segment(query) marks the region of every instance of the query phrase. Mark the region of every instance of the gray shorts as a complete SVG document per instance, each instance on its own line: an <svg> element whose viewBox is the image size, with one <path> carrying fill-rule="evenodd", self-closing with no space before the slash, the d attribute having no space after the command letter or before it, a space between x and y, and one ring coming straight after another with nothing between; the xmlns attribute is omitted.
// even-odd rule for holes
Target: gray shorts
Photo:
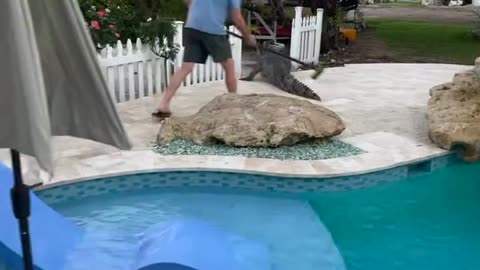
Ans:
<svg viewBox="0 0 480 270"><path fill-rule="evenodd" d="M227 35L216 35L200 31L195 29L189 28L185 28L183 33L184 52L183 61L187 62L203 64L205 63L209 55L211 55L215 63L222 63L231 58L232 58L231 48L229 40Z"/></svg>

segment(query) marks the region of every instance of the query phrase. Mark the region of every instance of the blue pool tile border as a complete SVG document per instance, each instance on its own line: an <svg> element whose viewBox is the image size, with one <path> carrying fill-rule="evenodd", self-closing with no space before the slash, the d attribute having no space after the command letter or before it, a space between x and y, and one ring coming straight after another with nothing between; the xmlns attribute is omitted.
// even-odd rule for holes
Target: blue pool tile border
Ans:
<svg viewBox="0 0 480 270"><path fill-rule="evenodd" d="M251 192L266 192L292 196L307 196L322 192L329 192L353 190L375 186L379 184L423 175L460 161L456 155L451 154L407 165L365 174L328 178L298 178L246 173L210 171L174 171L143 173L103 178L57 186L36 191L39 196L49 204L53 204L68 201L72 201L105 194L148 189L166 189L212 190L227 190Z"/></svg>

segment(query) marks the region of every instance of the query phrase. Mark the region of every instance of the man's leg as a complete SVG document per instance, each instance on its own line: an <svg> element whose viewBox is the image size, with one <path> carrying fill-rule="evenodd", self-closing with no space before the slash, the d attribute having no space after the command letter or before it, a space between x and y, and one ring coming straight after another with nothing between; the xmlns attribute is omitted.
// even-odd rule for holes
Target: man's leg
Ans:
<svg viewBox="0 0 480 270"><path fill-rule="evenodd" d="M170 81L170 83L161 97L160 102L158 109L159 112L170 113L170 103L184 79L191 73L193 69L194 63L190 62L183 62L181 68L181 69L174 73Z"/></svg>
<svg viewBox="0 0 480 270"><path fill-rule="evenodd" d="M225 76L226 74L225 81L226 85L229 93L236 93L237 91L237 80L235 76L235 70L234 61L231 57L222 63L222 64L225 71Z"/></svg>
<svg viewBox="0 0 480 270"><path fill-rule="evenodd" d="M157 108L157 113L153 113L159 117L163 116L167 116L170 112L170 103L172 99L176 93L178 89L184 80L192 71L195 63L205 63L208 56L208 52L204 47L201 41L198 37L199 35L198 31L186 28L184 31L184 43L185 47L184 52L183 62L182 66L179 71L175 72L171 79L166 91L162 94L159 106Z"/></svg>
<svg viewBox="0 0 480 270"><path fill-rule="evenodd" d="M231 48L228 36L224 35L217 35L205 34L202 38L203 43L208 52L212 57L215 63L222 63L225 73L225 82L229 93L237 93L237 80L235 76L235 68L234 61L232 58Z"/></svg>

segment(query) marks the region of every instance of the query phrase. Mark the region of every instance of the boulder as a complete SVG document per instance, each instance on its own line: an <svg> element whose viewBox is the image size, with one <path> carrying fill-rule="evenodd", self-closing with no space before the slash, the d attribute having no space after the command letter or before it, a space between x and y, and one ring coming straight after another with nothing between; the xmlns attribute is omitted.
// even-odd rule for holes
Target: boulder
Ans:
<svg viewBox="0 0 480 270"><path fill-rule="evenodd" d="M440 147L447 150L459 150L463 157L467 161L475 161L479 159L480 143L480 59L477 59L475 68L471 70L461 73L455 75L452 82L437 86L430 90L430 98L428 104L427 114L429 125L429 136L432 141Z"/></svg>
<svg viewBox="0 0 480 270"><path fill-rule="evenodd" d="M225 94L215 98L193 115L185 117L171 117L162 122L157 139L159 144L169 143L177 139L186 139L198 144L222 143L234 146L273 147L281 145L290 145L312 139L323 139L338 135L345 129L345 125L337 114L321 106L302 99L270 94L253 94L247 95Z"/></svg>

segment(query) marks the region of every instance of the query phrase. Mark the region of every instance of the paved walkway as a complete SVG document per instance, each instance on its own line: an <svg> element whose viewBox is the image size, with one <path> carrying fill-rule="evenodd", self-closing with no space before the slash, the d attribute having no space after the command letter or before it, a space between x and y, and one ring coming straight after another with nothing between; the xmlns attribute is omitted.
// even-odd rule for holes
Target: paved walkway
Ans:
<svg viewBox="0 0 480 270"><path fill-rule="evenodd" d="M319 94L324 100L320 103L338 113L345 120L347 128L339 139L365 150L365 154L335 159L312 161L283 161L267 159L236 157L198 156L164 156L154 153L150 149L160 125L149 116L155 105L155 98L147 98L117 105L120 115L135 147L132 151L119 151L113 148L89 141L66 137L54 138L55 174L51 182L91 178L96 176L173 169L209 169L256 172L304 177L312 176L323 177L357 174L389 168L445 154L446 152L432 145L427 136L426 115L426 105L428 98L428 90L433 86L451 80L454 74L470 68L465 66L426 64L362 64L328 69L318 80L310 80L311 71L300 72L295 75ZM226 92L222 81L205 85L183 88L173 103L173 110L175 115L186 115L194 113L215 96ZM245 82L241 81L239 85L239 93L267 93L286 94L262 82ZM31 183L37 178L31 160L26 160L27 180ZM0 153L0 159L6 159L6 153Z"/></svg>

